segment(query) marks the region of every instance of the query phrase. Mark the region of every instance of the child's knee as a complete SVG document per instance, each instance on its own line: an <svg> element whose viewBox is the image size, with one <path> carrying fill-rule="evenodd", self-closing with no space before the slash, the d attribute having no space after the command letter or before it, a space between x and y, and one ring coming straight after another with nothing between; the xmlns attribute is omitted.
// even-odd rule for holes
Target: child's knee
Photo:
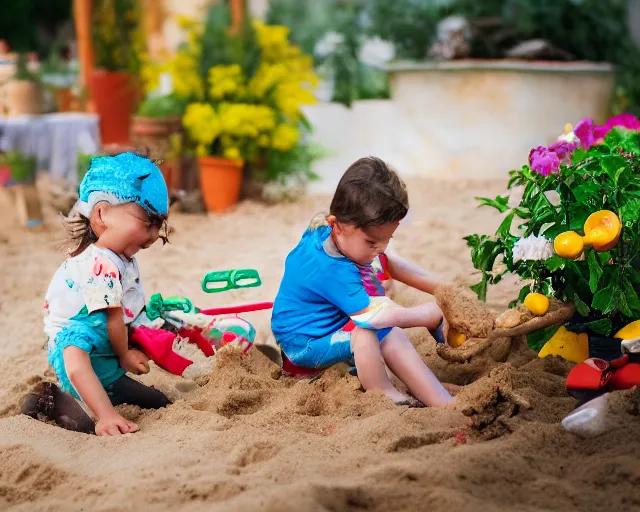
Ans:
<svg viewBox="0 0 640 512"><path fill-rule="evenodd" d="M369 346L378 345L378 340L375 331L355 326L351 334L351 346L352 352Z"/></svg>
<svg viewBox="0 0 640 512"><path fill-rule="evenodd" d="M401 351L407 349L409 344L413 349L413 347L404 330L398 327L394 327L382 341L381 346L381 350L383 354L389 354Z"/></svg>
<svg viewBox="0 0 640 512"><path fill-rule="evenodd" d="M435 303L431 303L433 304L429 304L430 307L428 311L427 326L429 330L437 328L440 324L444 318L443 313L439 306Z"/></svg>

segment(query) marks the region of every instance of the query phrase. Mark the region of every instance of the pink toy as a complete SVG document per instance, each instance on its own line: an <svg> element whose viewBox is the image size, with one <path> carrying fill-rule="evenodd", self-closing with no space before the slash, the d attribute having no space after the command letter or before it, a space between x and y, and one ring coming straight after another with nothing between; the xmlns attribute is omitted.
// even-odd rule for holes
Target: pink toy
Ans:
<svg viewBox="0 0 640 512"><path fill-rule="evenodd" d="M181 376L184 371L193 362L175 353L172 348L175 338L175 334L169 331L142 326L131 329L130 340L139 346L148 357L165 370L176 375Z"/></svg>
<svg viewBox="0 0 640 512"><path fill-rule="evenodd" d="M183 338L188 338L190 342L196 344L206 357L214 356L216 349L231 343L238 343L243 349L244 356L252 346L255 335L255 331L249 323L238 317L231 316L220 319L213 319L206 327L207 331L205 336L202 327L194 326L184 326L179 329L178 335ZM177 353L172 349L177 335L165 329L156 329L143 326L131 328L130 340L139 346L146 355L163 369L181 377L186 368L194 362ZM273 305L272 301L259 303L198 310L199 314L210 316L219 315L233 315L239 313L270 309Z"/></svg>

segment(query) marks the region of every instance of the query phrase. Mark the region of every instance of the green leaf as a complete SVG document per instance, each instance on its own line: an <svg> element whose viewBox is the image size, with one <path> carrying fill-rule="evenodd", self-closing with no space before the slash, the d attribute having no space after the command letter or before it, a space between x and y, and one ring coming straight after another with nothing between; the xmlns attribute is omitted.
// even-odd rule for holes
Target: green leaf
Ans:
<svg viewBox="0 0 640 512"><path fill-rule="evenodd" d="M510 234L511 225L515 214L513 211L507 215L502 222L496 232L496 234L504 238Z"/></svg>
<svg viewBox="0 0 640 512"><path fill-rule="evenodd" d="M478 296L479 300L485 301L486 299L487 288L488 282L486 273L483 273L483 277L482 281L470 287Z"/></svg>
<svg viewBox="0 0 640 512"><path fill-rule="evenodd" d="M480 243L482 238L476 234L471 235L462 238L467 242L467 246L472 247L472 248L477 247ZM486 235L482 236L486 238Z"/></svg>
<svg viewBox="0 0 640 512"><path fill-rule="evenodd" d="M568 284L565 289L566 297L573 302L575 306L578 313L583 317L587 317L590 313L590 309L588 305L580 298L572 286Z"/></svg>
<svg viewBox="0 0 640 512"><path fill-rule="evenodd" d="M618 298L621 292L616 283L610 283L606 288L602 289L595 294L592 303L592 307L600 311L604 314L608 314L614 310L618 304Z"/></svg>
<svg viewBox="0 0 640 512"><path fill-rule="evenodd" d="M589 213L585 211L580 211L582 212L577 212L571 216L570 221L569 230L575 231L579 233L583 231L585 221L589 215Z"/></svg>
<svg viewBox="0 0 640 512"><path fill-rule="evenodd" d="M631 309L636 311L640 311L640 300L629 278L626 275L622 277L623 283L624 293L626 300L626 302Z"/></svg>
<svg viewBox="0 0 640 512"><path fill-rule="evenodd" d="M601 164L602 168L609 176L615 182L618 175L618 171L622 169L623 170L627 165L626 160L622 156L616 155L611 155L605 157L601 159Z"/></svg>
<svg viewBox="0 0 640 512"><path fill-rule="evenodd" d="M518 217L519 217L523 219L529 219L530 217L530 212L528 208L522 207L517 207L512 210Z"/></svg>
<svg viewBox="0 0 640 512"><path fill-rule="evenodd" d="M617 297L617 302L618 308L623 315L629 318L633 317L633 313L630 308L627 301L625 294L621 292Z"/></svg>
<svg viewBox="0 0 640 512"><path fill-rule="evenodd" d="M590 199L599 195L600 193L601 185L597 181L587 180L579 180L572 189L572 192L575 197L577 201L583 205L588 205Z"/></svg>
<svg viewBox="0 0 640 512"><path fill-rule="evenodd" d="M544 263L546 268L551 272L555 272L565 267L566 261L565 259L559 256L554 254L554 255L547 259Z"/></svg>
<svg viewBox="0 0 640 512"><path fill-rule="evenodd" d="M622 220L625 224L627 223L636 224L640 218L640 199L636 198L633 198L626 201L620 209L620 213Z"/></svg>
<svg viewBox="0 0 640 512"><path fill-rule="evenodd" d="M590 310L589 306L576 295L575 295L573 299L574 304L576 308L576 309L581 316L586 317L590 314Z"/></svg>
<svg viewBox="0 0 640 512"><path fill-rule="evenodd" d="M499 195L494 199L479 197L475 197L476 200L480 201L480 206L490 206L500 211L500 213L503 213L509 209L508 202L508 196L501 196Z"/></svg>
<svg viewBox="0 0 640 512"><path fill-rule="evenodd" d="M557 324L532 332L527 335L527 343L530 348L538 353L544 346L555 334L561 326L561 324Z"/></svg>
<svg viewBox="0 0 640 512"><path fill-rule="evenodd" d="M502 246L499 242L487 239L481 241L479 245L473 249L471 255L473 264L476 269L487 272L492 270L495 260L502 252Z"/></svg>
<svg viewBox="0 0 640 512"><path fill-rule="evenodd" d="M592 293L596 292L599 282L603 272L599 264L594 250L587 250L587 261L589 269L590 276L589 281L589 286Z"/></svg>
<svg viewBox="0 0 640 512"><path fill-rule="evenodd" d="M584 324L587 328L596 333L600 334L604 336L609 336L611 332L612 328L612 323L610 319L606 318L605 319L601 319Z"/></svg>
<svg viewBox="0 0 640 512"><path fill-rule="evenodd" d="M530 285L526 285L520 290L519 295L517 301L521 303L523 302L525 298L532 290Z"/></svg>
<svg viewBox="0 0 640 512"><path fill-rule="evenodd" d="M548 222L550 223L546 223L541 226L538 233L538 236L542 235L549 229L556 225L556 222Z"/></svg>
<svg viewBox="0 0 640 512"><path fill-rule="evenodd" d="M613 147L617 146L621 143L622 139L622 134L619 129L614 129L609 131L605 138L605 144Z"/></svg>
<svg viewBox="0 0 640 512"><path fill-rule="evenodd" d="M591 156L595 154L596 155L607 155L611 153L610 147L606 145L599 145L595 146L592 146L589 150L590 157Z"/></svg>
<svg viewBox="0 0 640 512"><path fill-rule="evenodd" d="M633 267L627 267L625 270L625 276L630 280L632 284L636 286L640 286L640 272L638 272L638 270Z"/></svg>
<svg viewBox="0 0 640 512"><path fill-rule="evenodd" d="M539 289L540 293L541 293L546 296L550 296L553 295L551 286L549 282L548 281L544 281L540 284Z"/></svg>
<svg viewBox="0 0 640 512"><path fill-rule="evenodd" d="M606 252L601 252L597 253L597 255L599 262L601 266L610 264L609 263L610 258L611 260L611 255L610 251L604 251Z"/></svg>
<svg viewBox="0 0 640 512"><path fill-rule="evenodd" d="M572 161L575 165L576 164L583 161L586 157L588 153L581 148L577 148L572 155Z"/></svg>

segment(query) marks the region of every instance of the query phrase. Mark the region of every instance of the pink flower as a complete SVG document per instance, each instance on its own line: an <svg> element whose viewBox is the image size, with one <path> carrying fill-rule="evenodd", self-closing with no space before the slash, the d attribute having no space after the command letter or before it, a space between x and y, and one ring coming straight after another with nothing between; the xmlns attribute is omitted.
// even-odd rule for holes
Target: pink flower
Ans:
<svg viewBox="0 0 640 512"><path fill-rule="evenodd" d="M594 131L594 126L593 121L589 118L584 118L577 123L574 129L574 133L578 138L582 146L585 150L590 148L594 144L595 140Z"/></svg>
<svg viewBox="0 0 640 512"><path fill-rule="evenodd" d="M559 160L565 163L569 163L573 151L577 148L578 144L577 142L568 142L564 140L560 140L549 146L548 150L554 153L558 156Z"/></svg>
<svg viewBox="0 0 640 512"><path fill-rule="evenodd" d="M558 171L560 164L560 160L557 154L549 149L541 146L538 147L531 150L529 157L530 166L533 171L543 176L547 176Z"/></svg>
<svg viewBox="0 0 640 512"><path fill-rule="evenodd" d="M640 120L631 114L624 113L610 118L604 125L596 127L594 133L596 141L602 141L613 127L620 127L636 131L640 131Z"/></svg>
<svg viewBox="0 0 640 512"><path fill-rule="evenodd" d="M622 127L631 130L640 130L640 121L633 114L624 113L613 117L608 120L605 126L609 127L609 129L616 127Z"/></svg>
<svg viewBox="0 0 640 512"><path fill-rule="evenodd" d="M600 125L595 127L594 132L594 137L596 142L602 142L607 134L610 130L610 129L611 128L606 125Z"/></svg>

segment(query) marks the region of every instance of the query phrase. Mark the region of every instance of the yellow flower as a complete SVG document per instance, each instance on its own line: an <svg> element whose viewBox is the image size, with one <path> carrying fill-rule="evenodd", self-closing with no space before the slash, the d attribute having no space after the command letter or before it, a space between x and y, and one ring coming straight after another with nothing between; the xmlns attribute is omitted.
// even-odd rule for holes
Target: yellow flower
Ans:
<svg viewBox="0 0 640 512"><path fill-rule="evenodd" d="M288 40L289 30L286 26L272 25L265 25L261 20L255 20L254 25L257 35L258 43L262 50L262 58L273 61L285 56L290 50L291 46Z"/></svg>
<svg viewBox="0 0 640 512"><path fill-rule="evenodd" d="M206 151L206 146L210 145L220 134L220 121L217 116L215 111L211 105L206 103L192 103L187 106L182 122L190 139L198 144L197 151Z"/></svg>
<svg viewBox="0 0 640 512"><path fill-rule="evenodd" d="M203 94L203 86L201 78L198 72L198 56L192 55L185 52L179 51L173 59L169 62L168 67L172 76L174 91L179 96L187 98L193 97L202 98Z"/></svg>
<svg viewBox="0 0 640 512"><path fill-rule="evenodd" d="M261 99L277 85L287 79L288 71L286 65L282 64L266 65L263 63L249 83L249 92L256 98Z"/></svg>
<svg viewBox="0 0 640 512"><path fill-rule="evenodd" d="M311 91L300 84L292 83L283 83L276 89L276 104L279 110L288 118L294 120L299 118L301 106L315 104L317 100Z"/></svg>
<svg viewBox="0 0 640 512"><path fill-rule="evenodd" d="M231 65L220 65L212 67L209 71L208 79L210 84L209 93L212 98L219 100L231 96L240 89L244 82L244 77L240 66L236 64Z"/></svg>
<svg viewBox="0 0 640 512"><path fill-rule="evenodd" d="M230 159L239 159L241 155L239 149L236 147L231 147L224 150L224 157Z"/></svg>
<svg viewBox="0 0 640 512"><path fill-rule="evenodd" d="M269 146L270 142L270 138L266 135L260 135L257 140L257 145L262 148L265 148Z"/></svg>
<svg viewBox="0 0 640 512"><path fill-rule="evenodd" d="M264 105L254 105L238 103L228 103L220 105L219 112L222 133L233 137L258 138L260 134L269 132L275 127L276 121L276 114L274 110Z"/></svg>
<svg viewBox="0 0 640 512"><path fill-rule="evenodd" d="M158 62L151 61L147 56L142 61L140 72L140 76L144 85L144 89L146 93L158 87L160 75L167 70L167 66Z"/></svg>
<svg viewBox="0 0 640 512"><path fill-rule="evenodd" d="M208 156L209 151L208 150L208 146L205 144L197 144L196 149L196 156L201 157Z"/></svg>
<svg viewBox="0 0 640 512"><path fill-rule="evenodd" d="M300 135L299 131L296 127L286 124L279 124L273 132L271 146L276 150L284 152L290 151L297 143Z"/></svg>
<svg viewBox="0 0 640 512"><path fill-rule="evenodd" d="M193 29L193 28L196 24L195 20L184 15L177 15L176 17L176 21L179 27L184 30L188 30Z"/></svg>

